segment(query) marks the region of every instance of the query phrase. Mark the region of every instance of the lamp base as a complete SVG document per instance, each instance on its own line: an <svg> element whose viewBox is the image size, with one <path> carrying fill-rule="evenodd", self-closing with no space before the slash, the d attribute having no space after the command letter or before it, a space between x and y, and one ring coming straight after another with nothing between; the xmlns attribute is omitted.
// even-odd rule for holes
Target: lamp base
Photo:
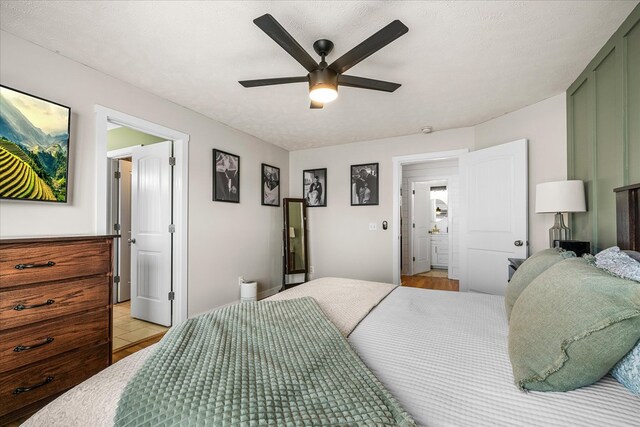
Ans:
<svg viewBox="0 0 640 427"><path fill-rule="evenodd" d="M555 221L553 226L549 230L549 239L550 247L554 248L554 240L571 240L572 233L570 228L565 225L562 213L559 212L555 214Z"/></svg>

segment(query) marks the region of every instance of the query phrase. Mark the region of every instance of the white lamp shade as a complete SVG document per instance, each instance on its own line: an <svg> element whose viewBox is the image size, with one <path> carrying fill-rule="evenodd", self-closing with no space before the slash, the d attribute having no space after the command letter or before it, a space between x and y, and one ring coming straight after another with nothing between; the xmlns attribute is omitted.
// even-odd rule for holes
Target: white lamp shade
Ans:
<svg viewBox="0 0 640 427"><path fill-rule="evenodd" d="M584 187L583 181L579 180L568 180L564 181L559 181L537 184L536 189L536 213L542 213L573 212L585 212L586 210Z"/></svg>

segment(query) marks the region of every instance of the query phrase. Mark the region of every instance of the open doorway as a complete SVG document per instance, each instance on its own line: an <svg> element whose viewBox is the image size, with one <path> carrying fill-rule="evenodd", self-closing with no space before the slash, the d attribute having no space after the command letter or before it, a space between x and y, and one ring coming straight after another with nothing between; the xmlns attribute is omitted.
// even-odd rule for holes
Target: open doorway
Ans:
<svg viewBox="0 0 640 427"><path fill-rule="evenodd" d="M109 176L111 180L111 196L107 210L111 213L114 233L122 236L114 242L113 337L113 351L140 346L142 342L157 341L171 326L172 299L168 296L171 292L170 274L172 237L168 228L171 223L173 207L171 202L173 194L171 163L173 142L123 126L109 122L107 136L107 156L109 163Z"/></svg>
<svg viewBox="0 0 640 427"><path fill-rule="evenodd" d="M444 238L448 245L447 252L447 267L440 275L446 274L443 280L457 280L459 272L459 240L456 219L457 196L458 190L458 168L459 156L468 153L467 149L442 152L426 153L393 157L393 217L392 228L394 237L393 244L393 271L394 283L399 285L415 276L413 270L414 247L411 238L411 231L414 225L412 213L413 191L417 182L419 187L424 185L429 188L422 200L429 210L432 206L435 215L437 207L437 202L431 202L431 184L435 187L442 186L446 183L447 191L447 223L444 227L445 233L438 233ZM429 229L434 229L435 216L426 215L422 218L425 223L423 232L427 237L428 246L422 241L421 254L423 258L428 257L427 265L432 269L432 240L433 233L429 234ZM442 225L438 222L437 230L443 230Z"/></svg>
<svg viewBox="0 0 640 427"><path fill-rule="evenodd" d="M459 287L457 276L458 255L457 246L458 233L454 224L455 207L457 203L458 163L457 158L424 161L402 166L402 199L400 209L401 223L401 244L402 248L401 265L401 285L430 289L457 291Z"/></svg>
<svg viewBox="0 0 640 427"><path fill-rule="evenodd" d="M152 332L160 332L187 319L187 314L188 146L189 135L130 115L100 106L96 106L96 159L97 193L96 204L97 221L96 232L102 234L117 234L121 236L116 255L117 271L113 289L114 309L114 361L148 345L154 341L141 345L135 339ZM109 144L109 132L126 134L119 145ZM131 231L122 225L122 217L126 222L128 200L130 200ZM131 267L130 280L122 278L120 269L126 269L127 258ZM128 341L129 350L121 354L117 347L124 343L119 338ZM126 183L129 165L131 170L130 196L126 195L128 187ZM123 174L125 178L124 191L120 193ZM128 325L122 325L118 318L126 318ZM126 254L131 248L131 255Z"/></svg>
<svg viewBox="0 0 640 427"><path fill-rule="evenodd" d="M423 163L434 167L435 161L455 159L458 163L458 176L451 178L428 175L422 181L444 179L448 180L449 204L448 208L449 222L449 279L459 279L459 290L503 295L508 279L508 258L525 258L527 253L527 139L523 139L470 152L466 150L460 150L393 157L393 271L394 283L401 284L402 258L408 249L408 245L402 246L403 234L407 236L406 221L401 223L402 205L401 190L407 188L403 167Z"/></svg>

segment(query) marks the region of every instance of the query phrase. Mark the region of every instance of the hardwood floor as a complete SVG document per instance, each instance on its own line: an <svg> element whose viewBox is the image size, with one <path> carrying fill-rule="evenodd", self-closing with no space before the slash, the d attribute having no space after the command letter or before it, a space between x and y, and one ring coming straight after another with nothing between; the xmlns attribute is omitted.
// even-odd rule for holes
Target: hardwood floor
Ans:
<svg viewBox="0 0 640 427"><path fill-rule="evenodd" d="M434 275L427 276L421 275L416 275L414 276L401 276L401 280L402 286L413 287L425 289L430 289L450 291L459 291L459 280L452 280L445 277L434 277Z"/></svg>

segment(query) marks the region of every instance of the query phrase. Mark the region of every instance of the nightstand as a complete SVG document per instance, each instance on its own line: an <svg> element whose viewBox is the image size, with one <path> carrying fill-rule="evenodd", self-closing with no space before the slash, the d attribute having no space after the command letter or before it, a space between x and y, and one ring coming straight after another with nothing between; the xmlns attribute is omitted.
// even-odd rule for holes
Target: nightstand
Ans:
<svg viewBox="0 0 640 427"><path fill-rule="evenodd" d="M526 259L516 258L508 258L509 263L508 268L509 280L508 278L509 283L514 273L525 260Z"/></svg>

